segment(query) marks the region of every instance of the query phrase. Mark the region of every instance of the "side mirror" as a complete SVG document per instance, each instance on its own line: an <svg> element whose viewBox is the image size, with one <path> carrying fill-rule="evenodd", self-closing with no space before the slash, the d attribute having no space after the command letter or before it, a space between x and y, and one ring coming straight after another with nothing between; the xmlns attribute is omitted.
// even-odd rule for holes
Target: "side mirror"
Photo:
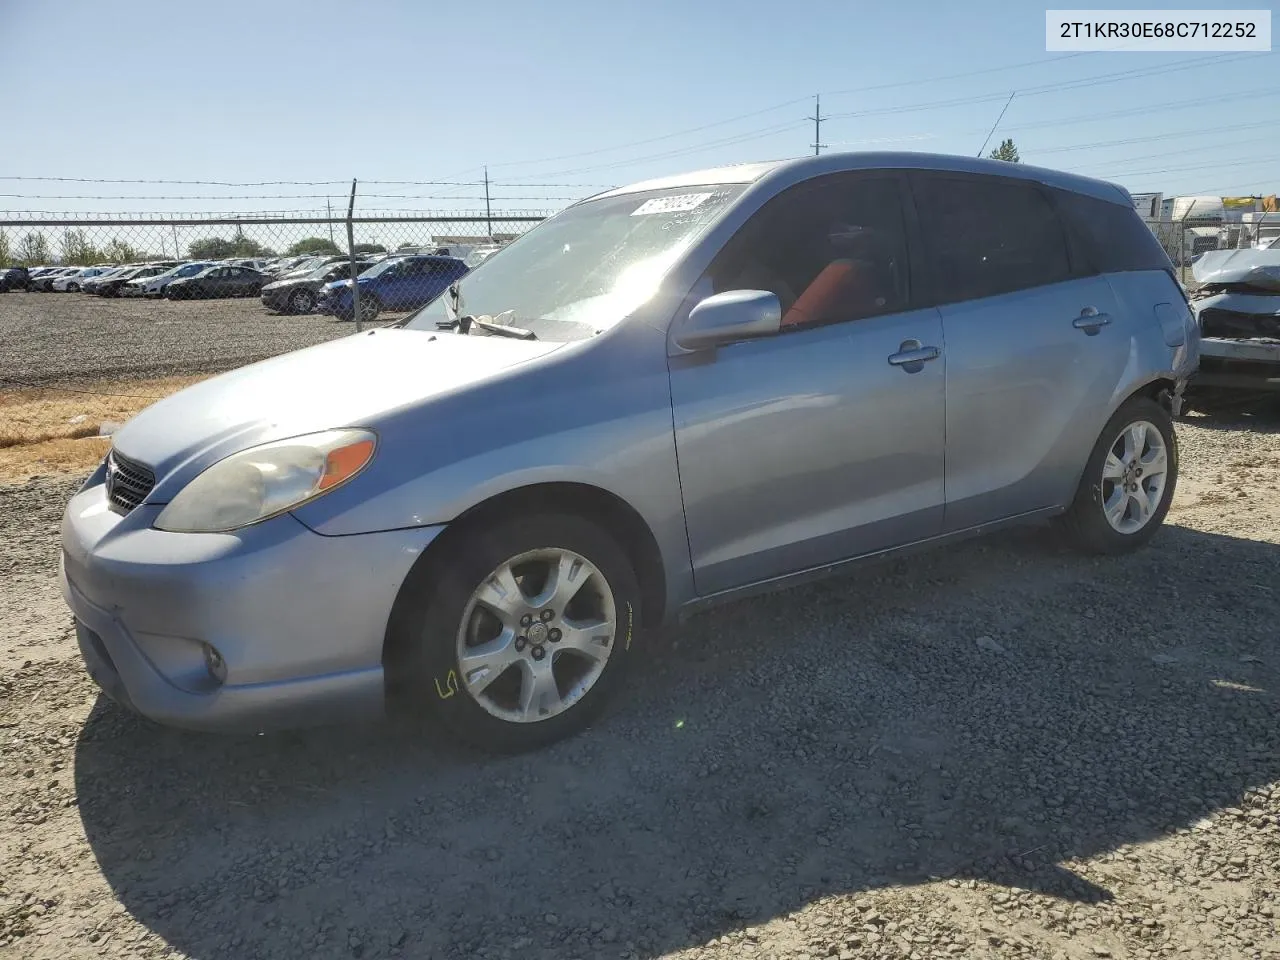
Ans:
<svg viewBox="0 0 1280 960"><path fill-rule="evenodd" d="M692 310L676 338L676 343L685 349L696 350L747 339L752 339L778 334L781 322L781 304L776 294L759 290L737 290L719 293L702 300Z"/></svg>

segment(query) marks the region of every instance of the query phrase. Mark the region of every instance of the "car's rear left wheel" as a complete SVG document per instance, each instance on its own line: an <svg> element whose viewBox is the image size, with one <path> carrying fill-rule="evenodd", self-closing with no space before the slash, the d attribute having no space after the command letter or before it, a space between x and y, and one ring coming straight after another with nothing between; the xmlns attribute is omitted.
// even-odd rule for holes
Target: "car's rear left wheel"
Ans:
<svg viewBox="0 0 1280 960"><path fill-rule="evenodd" d="M1178 471L1178 449L1171 416L1164 407L1147 397L1135 397L1123 404L1104 428L1090 456L1073 503L1060 520L1060 528L1073 545L1092 553L1114 554L1131 550L1149 541L1164 520L1175 490Z"/></svg>
<svg viewBox="0 0 1280 960"><path fill-rule="evenodd" d="M406 622L408 654L402 691L415 700L425 700L449 729L463 739L487 750L515 751L539 747L580 731L597 715L621 683L632 649L640 600L635 575L624 551L594 522L569 514L543 514L530 517L513 517L458 537L446 562L436 567L436 583L425 583Z"/></svg>

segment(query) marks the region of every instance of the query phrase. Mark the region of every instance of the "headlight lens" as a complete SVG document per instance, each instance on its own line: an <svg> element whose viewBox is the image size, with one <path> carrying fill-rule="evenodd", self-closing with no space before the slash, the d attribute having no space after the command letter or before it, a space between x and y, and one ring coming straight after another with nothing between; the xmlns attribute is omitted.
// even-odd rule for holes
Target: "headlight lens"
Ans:
<svg viewBox="0 0 1280 960"><path fill-rule="evenodd" d="M268 443L231 455L206 469L180 491L160 513L154 524L157 529L173 532L229 532L279 514L337 487L360 472L371 460L376 446L376 435L364 429L335 430Z"/></svg>

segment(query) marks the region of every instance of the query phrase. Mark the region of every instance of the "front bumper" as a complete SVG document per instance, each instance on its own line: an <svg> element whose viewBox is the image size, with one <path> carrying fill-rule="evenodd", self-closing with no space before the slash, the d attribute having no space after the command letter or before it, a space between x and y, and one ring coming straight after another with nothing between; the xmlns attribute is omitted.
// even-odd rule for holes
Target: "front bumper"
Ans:
<svg viewBox="0 0 1280 960"><path fill-rule="evenodd" d="M1201 360L1199 369L1190 382L1191 388L1209 388L1275 392L1280 391L1280 340L1266 340L1203 338L1201 342Z"/></svg>
<svg viewBox="0 0 1280 960"><path fill-rule="evenodd" d="M399 589L416 559L442 528L433 527L336 537L318 535L289 514L228 534L172 534L151 528L161 507L145 504L123 517L111 510L101 483L78 493L69 504L62 527L62 590L76 620L79 643L88 673L111 698L157 722L192 729L228 732L252 732L382 715L384 704L382 650L388 619Z"/></svg>
<svg viewBox="0 0 1280 960"><path fill-rule="evenodd" d="M1197 319L1201 328L1210 327L1211 336L1200 336L1200 368L1190 382L1190 387L1273 392L1280 391L1280 339L1267 335L1280 317L1280 298L1273 294L1221 293L1195 301ZM1250 337L1256 316L1257 335ZM1221 317L1228 317L1229 323L1218 322ZM1241 336L1231 336L1238 331Z"/></svg>

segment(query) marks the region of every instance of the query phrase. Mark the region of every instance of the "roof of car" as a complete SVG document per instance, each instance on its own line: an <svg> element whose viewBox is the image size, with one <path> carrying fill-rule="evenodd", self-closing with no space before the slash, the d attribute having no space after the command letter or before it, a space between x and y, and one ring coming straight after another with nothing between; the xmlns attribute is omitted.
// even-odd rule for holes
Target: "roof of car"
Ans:
<svg viewBox="0 0 1280 960"><path fill-rule="evenodd" d="M1113 202L1130 203L1128 192L1114 183L1032 165L981 158L905 151L837 152L797 159L716 167L644 181L608 190L589 198L593 199L654 190L715 184L752 183L771 174L797 179L829 173L862 169L916 169L943 172L983 174L1031 180L1062 189L1085 194Z"/></svg>

